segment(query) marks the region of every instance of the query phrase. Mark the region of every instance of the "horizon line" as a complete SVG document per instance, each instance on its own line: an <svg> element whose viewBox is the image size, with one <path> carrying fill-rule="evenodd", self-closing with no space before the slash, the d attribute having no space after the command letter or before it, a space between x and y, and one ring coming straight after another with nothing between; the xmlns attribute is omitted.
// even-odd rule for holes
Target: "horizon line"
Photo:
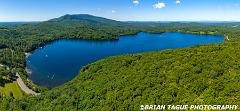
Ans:
<svg viewBox="0 0 240 111"><path fill-rule="evenodd" d="M43 22L48 21L52 19L58 18L66 15L88 15L92 16L99 17L107 19L109 19L121 22L240 22L240 20L236 20L232 19L231 21L231 19L227 20L210 20L204 19L200 20L202 19L190 20L192 19L184 20L180 20L182 19L176 20L119 20L111 18L100 16L99 16L95 14L81 13L83 14L65 14L61 16L51 18L43 20L24 20L8 21L0 21L0 23L7 22Z"/></svg>
<svg viewBox="0 0 240 111"><path fill-rule="evenodd" d="M116 21L123 22L240 22L240 20L168 20L170 21L166 20L166 21L161 20L157 21L158 20L151 20L153 21L149 20L144 21L146 20L137 20L123 21L116 20ZM48 20L32 20L26 21L28 20L18 21L0 21L0 23L10 23L17 22L21 23L28 22L33 22L31 23L36 22L45 22L50 20L50 19Z"/></svg>

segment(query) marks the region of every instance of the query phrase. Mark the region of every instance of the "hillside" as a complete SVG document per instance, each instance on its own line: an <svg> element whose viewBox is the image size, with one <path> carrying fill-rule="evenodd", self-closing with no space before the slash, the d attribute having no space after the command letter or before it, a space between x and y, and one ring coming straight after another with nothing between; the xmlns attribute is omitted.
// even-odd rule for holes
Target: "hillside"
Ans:
<svg viewBox="0 0 240 111"><path fill-rule="evenodd" d="M90 24L91 25L100 25L98 26L103 25L101 26L105 25L109 26L110 25L114 25L118 26L116 25L123 26L124 24L128 24L126 23L125 23L118 21L113 20L100 17L92 16L93 15L83 14L72 15L66 14L68 15L65 15L61 17L49 20L48 22L53 22L57 23L66 22L79 22L78 24L80 23L88 25Z"/></svg>

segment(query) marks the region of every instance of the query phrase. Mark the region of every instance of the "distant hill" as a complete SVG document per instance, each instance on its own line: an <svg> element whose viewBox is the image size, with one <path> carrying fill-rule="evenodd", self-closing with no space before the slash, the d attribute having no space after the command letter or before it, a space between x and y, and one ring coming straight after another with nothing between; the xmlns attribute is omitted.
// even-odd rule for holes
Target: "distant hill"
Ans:
<svg viewBox="0 0 240 111"><path fill-rule="evenodd" d="M101 17L99 17L87 14L77 14L71 15L67 14L67 15L62 16L58 18L52 19L46 22L64 23L65 21L65 23L68 22L68 23L75 22L82 23L90 25L120 25L122 26L127 24L128 23L124 23L119 21L108 19Z"/></svg>

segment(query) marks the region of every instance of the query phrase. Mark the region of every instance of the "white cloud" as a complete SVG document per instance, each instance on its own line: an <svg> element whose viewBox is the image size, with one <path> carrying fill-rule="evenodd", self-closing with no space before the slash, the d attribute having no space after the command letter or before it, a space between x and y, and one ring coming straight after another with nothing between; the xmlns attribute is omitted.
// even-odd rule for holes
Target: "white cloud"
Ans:
<svg viewBox="0 0 240 111"><path fill-rule="evenodd" d="M181 2L182 1L178 0L176 2L176 4L180 4Z"/></svg>
<svg viewBox="0 0 240 111"><path fill-rule="evenodd" d="M133 4L138 5L139 4L139 0L133 0Z"/></svg>
<svg viewBox="0 0 240 111"><path fill-rule="evenodd" d="M159 2L153 5L153 7L157 9L160 9L166 7L165 3L161 2Z"/></svg>
<svg viewBox="0 0 240 111"><path fill-rule="evenodd" d="M114 10L110 11L113 13L116 13L116 11Z"/></svg>

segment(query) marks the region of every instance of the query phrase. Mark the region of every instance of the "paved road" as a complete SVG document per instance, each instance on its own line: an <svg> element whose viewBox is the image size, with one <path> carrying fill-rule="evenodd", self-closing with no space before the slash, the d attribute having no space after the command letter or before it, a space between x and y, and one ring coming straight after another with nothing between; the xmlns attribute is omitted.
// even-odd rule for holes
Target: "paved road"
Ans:
<svg viewBox="0 0 240 111"><path fill-rule="evenodd" d="M39 95L41 94L39 93L37 93L30 89L26 86L18 73L16 73L16 75L18 78L17 77L17 82L20 87L22 90L23 91L27 94L36 95L34 96Z"/></svg>

